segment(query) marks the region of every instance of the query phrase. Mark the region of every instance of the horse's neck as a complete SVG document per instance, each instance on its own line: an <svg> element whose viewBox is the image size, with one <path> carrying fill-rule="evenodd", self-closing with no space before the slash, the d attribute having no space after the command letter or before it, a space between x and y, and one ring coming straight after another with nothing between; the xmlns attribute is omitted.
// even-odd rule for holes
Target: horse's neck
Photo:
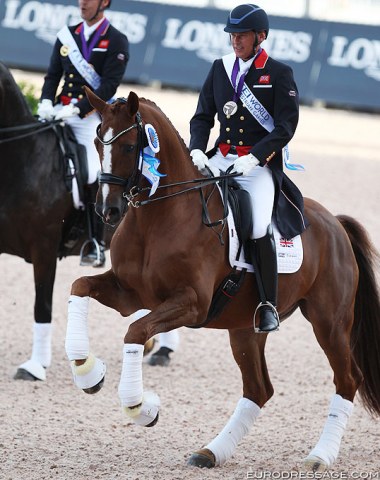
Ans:
<svg viewBox="0 0 380 480"><path fill-rule="evenodd" d="M2 89L5 92L2 104L0 120L2 127L9 127L21 125L27 123L32 122L34 118L30 111L24 98L13 78L10 78L3 82Z"/></svg>

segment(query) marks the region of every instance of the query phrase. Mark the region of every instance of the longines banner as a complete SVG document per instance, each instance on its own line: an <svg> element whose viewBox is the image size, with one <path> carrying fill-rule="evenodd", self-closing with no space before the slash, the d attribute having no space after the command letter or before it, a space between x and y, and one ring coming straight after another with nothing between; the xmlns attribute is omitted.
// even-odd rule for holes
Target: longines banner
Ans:
<svg viewBox="0 0 380 480"><path fill-rule="evenodd" d="M264 48L275 58L291 65L294 71L302 101L307 103L320 100L339 106L380 110L380 40L378 27L345 24L279 17L270 17L271 29ZM228 35L223 31L228 12L215 9L179 7L138 1L112 0L112 10L107 10L107 16L114 26L126 34L130 43L130 60L124 80L133 83L147 83L158 81L165 85L196 89L200 88L214 59L231 51ZM10 67L39 71L46 71L57 31L65 24L74 24L80 21L76 0L0 0L0 60Z"/></svg>

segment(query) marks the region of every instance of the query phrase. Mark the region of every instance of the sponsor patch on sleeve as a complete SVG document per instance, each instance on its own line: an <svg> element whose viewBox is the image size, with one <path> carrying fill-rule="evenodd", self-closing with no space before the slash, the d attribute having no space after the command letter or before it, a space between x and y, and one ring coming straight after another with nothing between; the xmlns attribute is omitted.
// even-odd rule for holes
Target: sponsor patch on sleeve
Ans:
<svg viewBox="0 0 380 480"><path fill-rule="evenodd" d="M289 96L295 97L297 95L296 92L297 91L291 90L289 92Z"/></svg>
<svg viewBox="0 0 380 480"><path fill-rule="evenodd" d="M117 55L117 59L123 61L125 60L125 55L123 53L120 53Z"/></svg>

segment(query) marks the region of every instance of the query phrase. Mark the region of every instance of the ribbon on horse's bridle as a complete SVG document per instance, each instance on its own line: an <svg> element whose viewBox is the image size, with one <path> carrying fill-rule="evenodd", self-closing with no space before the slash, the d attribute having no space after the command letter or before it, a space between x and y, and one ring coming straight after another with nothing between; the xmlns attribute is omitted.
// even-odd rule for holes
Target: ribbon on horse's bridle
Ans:
<svg viewBox="0 0 380 480"><path fill-rule="evenodd" d="M143 156L144 134L143 123L141 115L138 111L136 114L136 122L127 128L118 133L108 140L104 140L100 135L101 124L99 124L96 131L97 139L104 145L109 145L113 143L123 135L136 128L138 129L138 139L136 144L128 145L125 146L129 152L136 148L136 155L133 173L128 179L113 174L101 172L99 176L99 183L113 184L124 187L123 196L128 201L128 205L137 208L146 204L176 196L194 190L198 190L209 185L213 185L222 180L242 175L238 173L227 173L218 177L204 178L200 178L189 180L158 186L158 189L173 187L195 183L197 185L173 193L140 201L134 200L141 192L148 191L150 187L139 187L139 182L141 178L141 171L140 160ZM213 226L223 223L227 216L228 212L226 210L223 219L216 222L212 222L208 225ZM207 206L203 196L201 195L205 211L207 211ZM117 99L125 103L126 99Z"/></svg>

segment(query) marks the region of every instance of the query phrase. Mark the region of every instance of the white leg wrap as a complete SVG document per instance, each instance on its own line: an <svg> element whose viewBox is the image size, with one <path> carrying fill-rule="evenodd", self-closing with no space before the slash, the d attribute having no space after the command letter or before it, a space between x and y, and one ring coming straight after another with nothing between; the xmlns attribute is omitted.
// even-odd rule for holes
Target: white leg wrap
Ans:
<svg viewBox="0 0 380 480"><path fill-rule="evenodd" d="M106 372L106 365L99 359L95 357L90 353L84 364L76 366L74 361L71 362L71 366L75 385L81 389L86 389L91 388L98 384L104 377Z"/></svg>
<svg viewBox="0 0 380 480"><path fill-rule="evenodd" d="M261 409L257 404L248 399L243 397L239 401L233 414L226 425L216 438L209 443L206 448L212 451L216 460L216 465L223 465L232 456L237 445L248 432L253 425L260 413Z"/></svg>
<svg viewBox="0 0 380 480"><path fill-rule="evenodd" d="M179 341L179 334L177 329L176 329L169 332L161 333L159 335L159 347L166 347L170 349L174 352L178 349Z"/></svg>
<svg viewBox="0 0 380 480"><path fill-rule="evenodd" d="M121 401L121 405L124 407L130 407L138 405L142 402L143 394L142 363L144 346L139 344L125 344L123 348L123 363L120 381L118 389L119 397Z"/></svg>
<svg viewBox="0 0 380 480"><path fill-rule="evenodd" d="M31 360L40 363L44 367L49 367L51 364L51 339L52 325L49 323L34 323L33 334L33 344Z"/></svg>
<svg viewBox="0 0 380 480"><path fill-rule="evenodd" d="M143 393L143 398L141 406L133 408L124 407L125 412L135 424L142 426L146 426L153 422L156 418L159 412L160 404L160 400L157 394L148 390Z"/></svg>
<svg viewBox="0 0 380 480"><path fill-rule="evenodd" d="M67 355L70 361L75 360L86 359L89 355L89 343L87 323L89 304L89 297L80 297L73 295L69 296L68 311L68 315L66 336L65 347Z"/></svg>
<svg viewBox="0 0 380 480"><path fill-rule="evenodd" d="M353 410L353 402L344 399L339 395L335 394L331 400L329 412L322 434L315 448L311 451L306 460L322 460L322 464L327 467L330 467L334 463L338 456L341 441L349 418Z"/></svg>

